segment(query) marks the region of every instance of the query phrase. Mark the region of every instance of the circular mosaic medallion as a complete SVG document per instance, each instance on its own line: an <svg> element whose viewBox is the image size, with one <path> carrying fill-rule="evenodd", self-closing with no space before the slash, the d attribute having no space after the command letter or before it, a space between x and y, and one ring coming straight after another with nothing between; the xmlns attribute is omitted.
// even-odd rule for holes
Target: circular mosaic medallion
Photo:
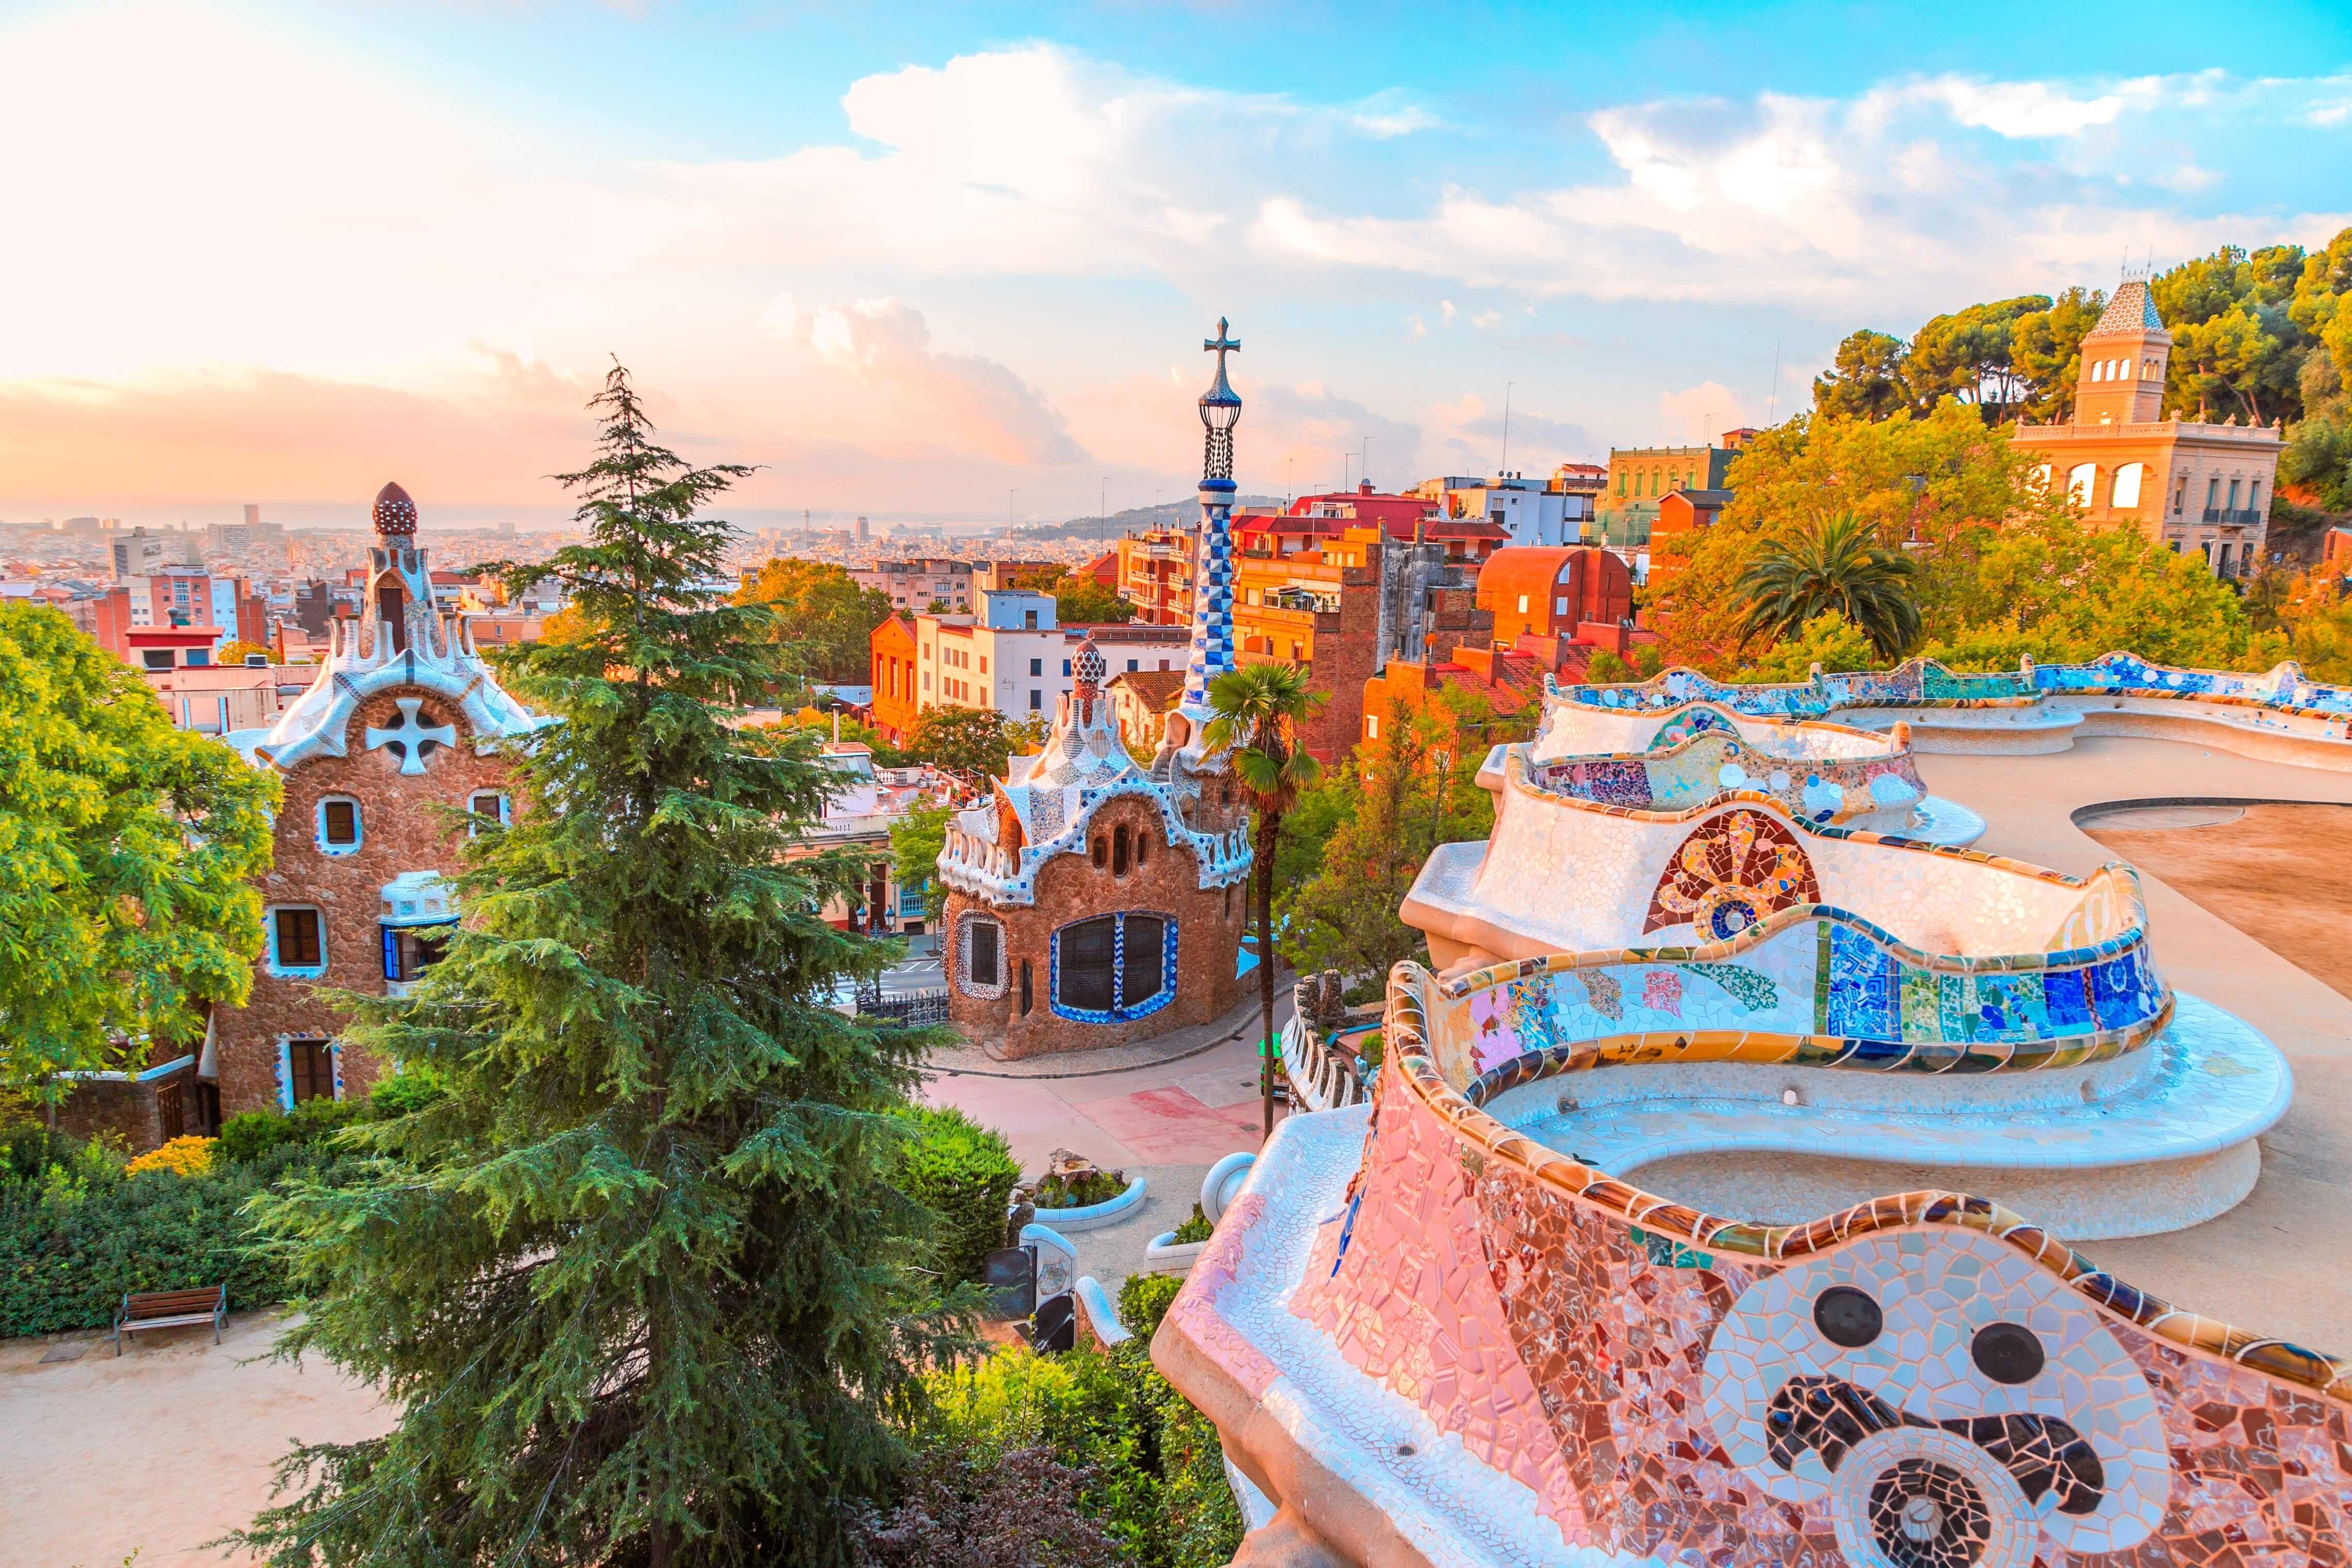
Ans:
<svg viewBox="0 0 2352 1568"><path fill-rule="evenodd" d="M1724 885L1710 889L1702 896L1696 924L1703 934L1711 940L1729 940L1753 925L1770 906L1767 895L1752 888L1736 885Z"/></svg>
<svg viewBox="0 0 2352 1568"><path fill-rule="evenodd" d="M1848 1451L1836 1469L1832 1515L1840 1547L1850 1563L1878 1568L2027 1568L2033 1559L2039 1526L2018 1482L1980 1447L1937 1429L1906 1427L1874 1433Z"/></svg>

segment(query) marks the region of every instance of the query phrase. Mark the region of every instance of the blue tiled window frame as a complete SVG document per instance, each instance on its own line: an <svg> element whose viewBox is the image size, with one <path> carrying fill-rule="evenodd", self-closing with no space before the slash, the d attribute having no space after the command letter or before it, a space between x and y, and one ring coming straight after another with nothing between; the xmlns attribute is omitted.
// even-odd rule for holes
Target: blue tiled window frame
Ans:
<svg viewBox="0 0 2352 1568"><path fill-rule="evenodd" d="M1105 912L1117 921L1113 957L1113 993L1116 1004L1108 1010L1066 1006L1059 998L1060 947L1065 931L1103 916L1091 914L1055 929L1049 939L1049 970L1045 993L1050 1010L1056 1016L1081 1022L1118 1023L1147 1017L1169 1006L1175 997L1180 930L1174 915L1154 910ZM1131 914L1160 920L1163 925L1162 982L1159 991L1139 1007L1119 1006L1125 974L1126 922Z"/></svg>

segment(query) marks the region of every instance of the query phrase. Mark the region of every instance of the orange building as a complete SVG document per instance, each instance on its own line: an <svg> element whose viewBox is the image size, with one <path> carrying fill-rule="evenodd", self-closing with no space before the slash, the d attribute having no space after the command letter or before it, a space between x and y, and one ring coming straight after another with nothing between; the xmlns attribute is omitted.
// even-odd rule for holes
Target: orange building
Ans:
<svg viewBox="0 0 2352 1568"><path fill-rule="evenodd" d="M1663 551L1655 548L1662 541L1693 534L1714 525L1732 499L1733 492L1724 489L1706 490L1675 490L1661 497L1651 528L1650 540L1652 547L1646 581L1654 583L1683 570L1686 564L1682 553L1688 546L1683 542Z"/></svg>
<svg viewBox="0 0 2352 1568"><path fill-rule="evenodd" d="M894 612L869 633L871 700L875 728L892 745L904 744L913 729L919 707L916 682L917 641L914 629L904 617Z"/></svg>
<svg viewBox="0 0 2352 1568"><path fill-rule="evenodd" d="M1134 609L1134 619L1150 624L1190 626L1192 616L1192 536L1188 530L1162 528L1120 538L1116 548L1112 587Z"/></svg>
<svg viewBox="0 0 2352 1568"><path fill-rule="evenodd" d="M2011 437L2016 446L2041 455L2043 483L2063 486L2095 526L2133 526L2178 551L2198 550L2220 577L2249 576L2265 558L2268 507L2284 437L2279 427L2212 423L2166 413L2162 402L2171 342L2144 281L2126 279L2083 342L2074 416L2071 423L2039 426L2021 421Z"/></svg>

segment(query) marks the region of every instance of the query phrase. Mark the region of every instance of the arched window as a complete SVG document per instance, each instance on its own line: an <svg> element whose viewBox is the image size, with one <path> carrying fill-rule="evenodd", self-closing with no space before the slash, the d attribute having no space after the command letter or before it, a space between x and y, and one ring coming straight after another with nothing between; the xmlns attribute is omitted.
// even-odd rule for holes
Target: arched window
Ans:
<svg viewBox="0 0 2352 1568"><path fill-rule="evenodd" d="M1157 1011L1172 999L1176 923L1156 915L1122 913L1094 917L1064 927L1053 934L1050 1002L1055 1014L1093 1022L1124 1021Z"/></svg>
<svg viewBox="0 0 2352 1568"><path fill-rule="evenodd" d="M2147 465L2138 462L2119 465L2115 475L2111 497L2111 507L2119 509L2137 509L2140 504L2140 496Z"/></svg>
<svg viewBox="0 0 2352 1568"><path fill-rule="evenodd" d="M1111 869L1114 877L1122 877L1128 873L1129 855L1129 838L1128 826L1121 824L1115 827L1112 842Z"/></svg>
<svg viewBox="0 0 2352 1568"><path fill-rule="evenodd" d="M1019 1010L1022 1016L1027 1016L1033 1009L1034 1001L1032 966L1030 960L1024 958L1021 961L1019 972Z"/></svg>
<svg viewBox="0 0 2352 1568"><path fill-rule="evenodd" d="M2068 478L2068 493L2070 497L2085 507L2092 506L2096 473L2095 464L2081 464L2070 468Z"/></svg>
<svg viewBox="0 0 2352 1568"><path fill-rule="evenodd" d="M1148 861L1150 835L1142 830L1139 829L1136 833L1134 842L1134 864L1139 872Z"/></svg>
<svg viewBox="0 0 2352 1568"><path fill-rule="evenodd" d="M1093 837L1091 843L1091 858L1093 865L1098 870L1106 867L1108 856L1108 841L1106 836L1098 834Z"/></svg>

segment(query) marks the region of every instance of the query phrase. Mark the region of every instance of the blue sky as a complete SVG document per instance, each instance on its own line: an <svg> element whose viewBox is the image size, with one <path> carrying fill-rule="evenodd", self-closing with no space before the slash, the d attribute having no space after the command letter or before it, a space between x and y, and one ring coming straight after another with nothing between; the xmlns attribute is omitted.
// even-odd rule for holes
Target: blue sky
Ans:
<svg viewBox="0 0 2352 1568"><path fill-rule="evenodd" d="M1971 300L2112 281L2125 253L2162 265L2221 243L2320 242L2352 220L2352 7L2305 5L2066 7L1973 6L1561 7L152 5L0 5L0 125L28 230L0 253L0 284L26 311L0 342L0 511L348 502L397 473L429 509L551 503L542 475L577 455L581 399L611 352L658 394L669 433L694 455L763 463L748 504L866 512L1057 517L1179 495L1197 459L1198 337L1223 311L1242 339L1242 478L1274 491L1332 484L1361 451L1382 485L1494 465L1507 382L1516 469L1785 413L1853 326L1900 331Z"/></svg>

